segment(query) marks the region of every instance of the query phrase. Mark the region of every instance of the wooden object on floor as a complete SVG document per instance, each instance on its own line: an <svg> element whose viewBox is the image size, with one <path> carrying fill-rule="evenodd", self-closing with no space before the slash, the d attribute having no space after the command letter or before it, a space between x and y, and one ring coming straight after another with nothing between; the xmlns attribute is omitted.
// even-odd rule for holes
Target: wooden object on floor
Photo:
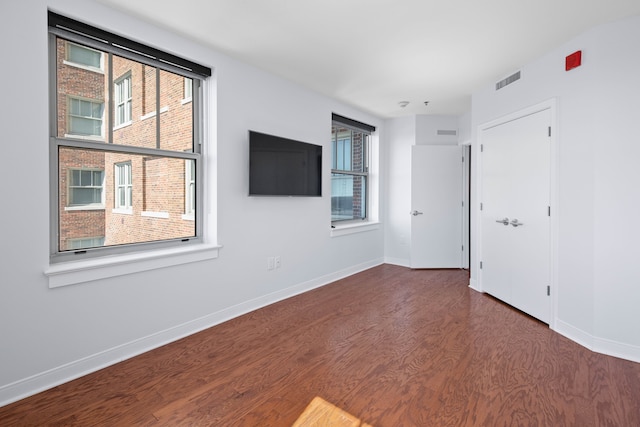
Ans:
<svg viewBox="0 0 640 427"><path fill-rule="evenodd" d="M366 423L361 423L361 420L321 398L316 396L297 420L292 427L368 427Z"/></svg>
<svg viewBox="0 0 640 427"><path fill-rule="evenodd" d="M469 289L469 274L461 270L415 270L393 265L381 265L327 285L271 305L41 393L0 408L1 426L177 426L274 427L291 426L316 395L377 427L414 426L640 426L640 364L595 353L551 330L548 326L488 296Z"/></svg>

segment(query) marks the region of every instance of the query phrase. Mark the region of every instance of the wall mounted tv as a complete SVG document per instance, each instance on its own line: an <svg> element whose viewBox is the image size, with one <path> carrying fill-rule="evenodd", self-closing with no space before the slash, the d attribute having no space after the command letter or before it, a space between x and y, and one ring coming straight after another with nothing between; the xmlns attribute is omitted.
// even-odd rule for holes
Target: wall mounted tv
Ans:
<svg viewBox="0 0 640 427"><path fill-rule="evenodd" d="M322 146L253 131L249 131L249 196L311 196L320 197L322 193Z"/></svg>

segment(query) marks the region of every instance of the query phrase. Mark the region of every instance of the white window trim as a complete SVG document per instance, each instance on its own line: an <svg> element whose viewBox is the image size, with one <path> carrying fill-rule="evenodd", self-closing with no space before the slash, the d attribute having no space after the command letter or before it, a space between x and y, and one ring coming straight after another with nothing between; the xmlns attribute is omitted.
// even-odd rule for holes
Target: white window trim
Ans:
<svg viewBox="0 0 640 427"><path fill-rule="evenodd" d="M377 221L368 221L364 220L359 223L353 223L337 225L332 228L330 233L330 237L338 237L357 233L366 232L379 229L381 224Z"/></svg>
<svg viewBox="0 0 640 427"><path fill-rule="evenodd" d="M77 63L67 60L63 60L63 64L74 67L82 69L87 71L94 72L100 74L105 74L104 70L82 64Z"/></svg>
<svg viewBox="0 0 640 427"><path fill-rule="evenodd" d="M81 261L72 261L59 264L52 264L43 273L48 277L49 289L88 282L96 280L126 275L173 266L214 259L218 257L218 253L221 246L210 244L203 244L194 246L149 251L89 259Z"/></svg>

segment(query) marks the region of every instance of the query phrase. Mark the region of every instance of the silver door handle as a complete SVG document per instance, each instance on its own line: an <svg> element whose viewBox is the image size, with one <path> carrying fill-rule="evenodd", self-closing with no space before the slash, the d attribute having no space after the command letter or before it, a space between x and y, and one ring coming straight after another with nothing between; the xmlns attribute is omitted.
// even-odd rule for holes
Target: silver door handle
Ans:
<svg viewBox="0 0 640 427"><path fill-rule="evenodd" d="M524 225L523 223L518 222L518 220L517 219L513 219L511 222L511 225L514 227L516 227Z"/></svg>
<svg viewBox="0 0 640 427"><path fill-rule="evenodd" d="M409 213L414 216L421 215L424 213L416 210L413 211Z"/></svg>
<svg viewBox="0 0 640 427"><path fill-rule="evenodd" d="M509 224L509 219L505 217L501 220L496 220L497 223L501 223L506 226L510 225Z"/></svg>

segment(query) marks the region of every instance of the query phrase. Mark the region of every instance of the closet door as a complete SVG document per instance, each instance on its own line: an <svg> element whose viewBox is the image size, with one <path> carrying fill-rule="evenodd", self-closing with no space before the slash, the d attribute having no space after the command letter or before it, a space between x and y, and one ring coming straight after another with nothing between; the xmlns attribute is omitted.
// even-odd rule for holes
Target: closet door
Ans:
<svg viewBox="0 0 640 427"><path fill-rule="evenodd" d="M482 191L481 280L484 291L547 323L550 319L550 300L547 290L550 283L551 252L550 243L550 175L551 143L549 133L551 111L547 109L483 130L481 135Z"/></svg>

